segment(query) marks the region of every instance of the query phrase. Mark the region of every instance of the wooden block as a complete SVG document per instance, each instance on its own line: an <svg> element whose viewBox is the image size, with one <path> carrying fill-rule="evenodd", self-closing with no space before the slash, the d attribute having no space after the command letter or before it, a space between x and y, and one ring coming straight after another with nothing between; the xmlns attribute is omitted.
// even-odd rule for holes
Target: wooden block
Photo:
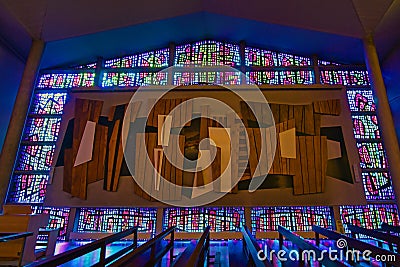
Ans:
<svg viewBox="0 0 400 267"><path fill-rule="evenodd" d="M221 153L221 148L217 147L216 146L217 151L216 152L216 156L214 160L211 165L212 173L212 180L214 181L221 177L222 171L222 167L221 169L222 164ZM213 190L217 192L221 192L222 188L221 184L221 180L220 178L219 182L215 182L213 185Z"/></svg>
<svg viewBox="0 0 400 267"><path fill-rule="evenodd" d="M66 193L71 193L72 187L72 175L73 161L72 148L70 148L64 150L64 162L63 181L63 191L68 192Z"/></svg>
<svg viewBox="0 0 400 267"><path fill-rule="evenodd" d="M304 106L302 105L295 105L294 108L294 114L296 130L298 132L304 133L305 132L304 123L304 114L303 116L304 110Z"/></svg>
<svg viewBox="0 0 400 267"><path fill-rule="evenodd" d="M304 194L308 194L310 193L310 189L308 177L308 167L307 156L306 149L307 151L306 144L306 136L299 136L298 142L299 140L300 144L300 152L299 154L301 162L301 170L303 185Z"/></svg>
<svg viewBox="0 0 400 267"><path fill-rule="evenodd" d="M296 154L297 156L295 160L293 160L295 164L295 174L293 177L293 181L294 195L297 195L304 194L304 189L302 175L302 167L300 153L301 153L299 137L296 137Z"/></svg>
<svg viewBox="0 0 400 267"><path fill-rule="evenodd" d="M320 135L321 121L321 115L319 114L314 114L314 131L316 136L319 136Z"/></svg>
<svg viewBox="0 0 400 267"><path fill-rule="evenodd" d="M231 124L230 126L229 124L231 135L231 176L233 181L238 181L240 177L239 176L239 165L238 167L239 161L239 132L240 128L239 124Z"/></svg>
<svg viewBox="0 0 400 267"><path fill-rule="evenodd" d="M185 115L186 121L189 121L184 125L186 126L190 126L191 124L192 115L193 111L193 101L190 99L186 101L186 111Z"/></svg>
<svg viewBox="0 0 400 267"><path fill-rule="evenodd" d="M284 104L280 104L279 107L280 114L279 117L279 122L284 122L288 120L289 118L288 113L289 109L288 105Z"/></svg>
<svg viewBox="0 0 400 267"><path fill-rule="evenodd" d="M322 170L321 146L321 138L322 137L318 136L314 139L314 153L315 167L316 187L316 192L318 193L322 192L322 179L323 175L322 174Z"/></svg>
<svg viewBox="0 0 400 267"><path fill-rule="evenodd" d="M312 105L305 105L304 111L305 116L304 121L305 119L305 129L304 133L312 135L315 135L315 132L314 117Z"/></svg>
<svg viewBox="0 0 400 267"><path fill-rule="evenodd" d="M155 188L155 174L154 169L155 163L154 158L155 160L155 152L154 150L157 146L157 133L146 133L146 145L144 148L144 156L148 156L150 160L150 161L146 159L146 163L144 167L145 168L144 173L144 180L145 188L151 188L150 192L156 196L160 196L160 191L156 191ZM162 190L161 185L160 183L160 187L159 190Z"/></svg>
<svg viewBox="0 0 400 267"><path fill-rule="evenodd" d="M341 111L340 103L340 99L331 99L329 100L319 101L313 102L313 109L315 113L324 115L328 115L339 116Z"/></svg>
<svg viewBox="0 0 400 267"><path fill-rule="evenodd" d="M294 105L288 105L288 120L294 119Z"/></svg>
<svg viewBox="0 0 400 267"><path fill-rule="evenodd" d="M314 154L315 154L314 147L314 139L318 138L320 137L306 136L306 148L308 171L308 177L310 193L317 193L317 185L315 173L315 167L316 169Z"/></svg>
<svg viewBox="0 0 400 267"><path fill-rule="evenodd" d="M137 101L133 103L130 107L131 108L130 113L130 122L134 122L137 118L139 114L140 109L142 102L143 101Z"/></svg>
<svg viewBox="0 0 400 267"><path fill-rule="evenodd" d="M327 145L327 137L325 136L321 136L321 160L322 162L321 167L322 167L321 174L322 172L321 179L322 179L321 184L321 189L323 193L325 190L325 183L327 167Z"/></svg>
<svg viewBox="0 0 400 267"><path fill-rule="evenodd" d="M106 190L111 191L112 191L113 182L114 174L113 176L115 159L117 156L116 146L117 148L118 131L120 120L116 121L111 131L111 136L109 140L108 147L107 151L108 151L107 165L106 182Z"/></svg>
<svg viewBox="0 0 400 267"><path fill-rule="evenodd" d="M176 164L177 162L176 179L176 185L181 186L183 186L183 164L184 158L182 157L177 157ZM183 156L184 152L185 137L180 135L179 138L178 143L179 141L179 148ZM175 191L175 198L176 200L180 200L182 197L182 189L177 187Z"/></svg>
<svg viewBox="0 0 400 267"><path fill-rule="evenodd" d="M247 132L249 141L250 152L249 157L250 175L254 177L256 173L256 168L258 163L257 152L255 145L254 133L253 128L246 128Z"/></svg>
<svg viewBox="0 0 400 267"><path fill-rule="evenodd" d="M273 115L275 122L275 123L279 123L280 121L280 111L279 104L270 104L271 111Z"/></svg>
<svg viewBox="0 0 400 267"><path fill-rule="evenodd" d="M181 118L181 111L177 109L174 113L172 119L172 127L178 127L180 126ZM174 108L180 105L181 104L183 99L175 99L175 104Z"/></svg>

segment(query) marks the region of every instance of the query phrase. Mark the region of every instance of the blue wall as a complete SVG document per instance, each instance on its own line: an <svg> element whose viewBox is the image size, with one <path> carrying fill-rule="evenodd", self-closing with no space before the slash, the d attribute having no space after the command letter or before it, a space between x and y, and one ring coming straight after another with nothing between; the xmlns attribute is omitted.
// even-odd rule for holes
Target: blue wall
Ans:
<svg viewBox="0 0 400 267"><path fill-rule="evenodd" d="M9 123L15 100L21 78L23 73L24 67L24 63L19 59L10 51L0 43L0 151L1 151Z"/></svg>
<svg viewBox="0 0 400 267"><path fill-rule="evenodd" d="M397 46L383 63L382 66L382 72L384 79L387 91L388 99L391 107L392 115L396 130L399 142L400 140L400 46Z"/></svg>

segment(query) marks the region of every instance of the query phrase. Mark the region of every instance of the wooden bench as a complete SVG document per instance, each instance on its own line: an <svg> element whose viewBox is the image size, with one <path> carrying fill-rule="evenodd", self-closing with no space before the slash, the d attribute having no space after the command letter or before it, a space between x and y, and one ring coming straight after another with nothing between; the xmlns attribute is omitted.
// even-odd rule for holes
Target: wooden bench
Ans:
<svg viewBox="0 0 400 267"><path fill-rule="evenodd" d="M396 226L390 225L386 223L382 223L381 226L381 230L389 232L398 233L400 233L400 226Z"/></svg>
<svg viewBox="0 0 400 267"><path fill-rule="evenodd" d="M4 243L0 243L0 261L14 262L15 265L21 265L34 261L43 256L46 256L54 253L55 241L57 237L58 231L54 234L54 230L49 230L43 233L50 235L52 239L48 242L45 250L35 251L36 243L40 228L47 226L49 219L49 214L44 214L32 215L32 210L30 206L26 205L3 205L3 215L0 216L0 233L12 233L33 232L31 236L26 237L26 240L22 239L19 239Z"/></svg>
<svg viewBox="0 0 400 267"><path fill-rule="evenodd" d="M400 244L400 237L370 229L368 229L361 227L353 225L347 225L348 228L351 232L352 238L356 238L358 233L359 236L360 234L380 240L379 242L378 240L378 244L379 244L383 243L381 242L380 241L384 241L388 243L389 249L394 252L394 248L393 245L396 245L397 250L398 249Z"/></svg>
<svg viewBox="0 0 400 267"><path fill-rule="evenodd" d="M32 263L27 266L30 267L35 267L39 266L48 267L55 267L80 257L96 250L100 249L100 257L99 262L92 266L104 266L115 260L119 258L123 255L133 250L137 247L137 231L138 227L134 227L104 238L73 249L69 250L57 255L41 260ZM107 257L106 256L106 246L127 236L131 235L132 233L134 237L132 244Z"/></svg>
<svg viewBox="0 0 400 267"><path fill-rule="evenodd" d="M370 257L375 258L378 256L384 256L388 259L394 258L394 262L389 260L384 263L389 264L395 266L399 266L400 260L400 255L385 249L380 248L371 244L358 240L336 232L331 230L325 229L321 227L313 225L313 231L318 235L322 235L326 236L329 240L339 240L345 241L347 246L343 249L354 249L363 252L368 250L371 251Z"/></svg>
<svg viewBox="0 0 400 267"><path fill-rule="evenodd" d="M266 266L271 267L273 266L272 261L272 259L267 259L264 254L264 252L261 253L258 251L262 250L254 237L250 232L246 226L244 226L241 231L243 236L243 247L248 260L248 262L247 266L265 267ZM260 260L258 256L259 254L259 252L261 257L266 259L264 261Z"/></svg>
<svg viewBox="0 0 400 267"><path fill-rule="evenodd" d="M209 253L210 231L210 225L205 230L195 246L191 243L184 251L184 252L179 255L173 263L172 267L182 267L191 266L195 267L200 266L204 266L204 263L209 260L210 256ZM208 261L207 264L208 267Z"/></svg>

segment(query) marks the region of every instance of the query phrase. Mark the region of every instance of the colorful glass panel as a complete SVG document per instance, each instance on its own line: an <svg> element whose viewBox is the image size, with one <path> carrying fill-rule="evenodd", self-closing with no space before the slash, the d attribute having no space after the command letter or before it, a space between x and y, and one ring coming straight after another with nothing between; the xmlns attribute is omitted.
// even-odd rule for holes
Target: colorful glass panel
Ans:
<svg viewBox="0 0 400 267"><path fill-rule="evenodd" d="M277 57L278 59L278 66L308 66L312 65L311 62L310 58L303 57L290 54L282 53L278 53Z"/></svg>
<svg viewBox="0 0 400 267"><path fill-rule="evenodd" d="M347 229L346 224L350 224L359 226L364 227L370 229L379 229L382 222L397 226L400 225L399 222L398 210L396 205L390 204L370 204L372 205L360 206L340 206L340 210L341 218L347 232L349 232Z"/></svg>
<svg viewBox="0 0 400 267"><path fill-rule="evenodd" d="M26 123L25 132L23 136L23 140L26 141L37 142L44 141L48 141L52 142L56 141L60 130L61 118L57 118L29 117Z"/></svg>
<svg viewBox="0 0 400 267"><path fill-rule="evenodd" d="M221 65L236 66L240 65L239 45L227 44L221 42L213 41L201 41L196 43L179 46L175 47L175 66L186 66L190 65L203 66L210 66Z"/></svg>
<svg viewBox="0 0 400 267"><path fill-rule="evenodd" d="M353 115L352 117L353 123L354 137L357 139L377 139L381 138L377 119L377 116L363 115Z"/></svg>
<svg viewBox="0 0 400 267"><path fill-rule="evenodd" d="M67 73L57 74L56 73L50 74L43 74L40 76L37 88L43 89L47 88L56 89L62 89L80 87L90 87L94 85L94 81L95 73L91 72L85 73L73 73L65 74Z"/></svg>
<svg viewBox="0 0 400 267"><path fill-rule="evenodd" d="M376 107L374 101L372 90L347 90L348 99L351 111L357 112L360 111L375 111Z"/></svg>
<svg viewBox="0 0 400 267"><path fill-rule="evenodd" d="M164 219L163 228L166 229L172 226L177 226L177 231L194 232L202 232L206 226L210 226L210 231L216 232L227 231L240 231L244 224L244 208L240 207L208 207L200 208L195 207L191 208L168 208L164 210Z"/></svg>
<svg viewBox="0 0 400 267"><path fill-rule="evenodd" d="M147 67L167 67L169 60L169 48L153 51L127 56L121 58L117 58L106 60L104 64L105 68L124 68Z"/></svg>
<svg viewBox="0 0 400 267"><path fill-rule="evenodd" d="M51 169L52 164L55 145L47 145L43 146L39 145L24 145L20 147L19 158L17 163L16 170L21 171L47 171Z"/></svg>
<svg viewBox="0 0 400 267"><path fill-rule="evenodd" d="M280 84L279 73L278 71L255 71L251 72L247 72L246 75L248 78L247 83L253 83L259 85L263 84L276 85Z"/></svg>
<svg viewBox="0 0 400 267"><path fill-rule="evenodd" d="M58 240L64 241L66 238L70 210L69 208L49 207L36 206L32 206L34 215L35 214L43 214L41 213L48 214L50 216L48 224L45 228L51 229L55 229L59 228L60 229L58 237ZM38 239L41 240L46 240L46 236L40 236L39 234Z"/></svg>
<svg viewBox="0 0 400 267"><path fill-rule="evenodd" d="M394 193L391 181L391 178L388 172L363 172L362 174L364 189L366 196L366 200L391 200L395 199Z"/></svg>
<svg viewBox="0 0 400 267"><path fill-rule="evenodd" d="M45 197L47 181L48 181L49 175L25 174L14 174L10 182L10 186L8 192L7 203L42 203Z"/></svg>
<svg viewBox="0 0 400 267"><path fill-rule="evenodd" d="M180 85L201 84L215 84L232 85L236 85L240 84L241 76L240 72L205 72L199 71L197 72L175 72L174 75L174 82L173 80L174 85Z"/></svg>
<svg viewBox="0 0 400 267"><path fill-rule="evenodd" d="M332 229L333 227L333 213L330 207L320 207L322 206L308 207L304 206L300 207L284 206L286 207L256 207L251 209L251 213L253 234L256 232L277 231L279 225L287 228L292 231L311 231L314 224L325 228Z"/></svg>
<svg viewBox="0 0 400 267"><path fill-rule="evenodd" d="M253 66L268 67L277 66L278 64L277 55L276 53L271 51L254 48L246 47L245 50L245 62L246 66Z"/></svg>
<svg viewBox="0 0 400 267"><path fill-rule="evenodd" d="M360 163L362 168L375 169L375 168L380 169L387 168L387 162L385 153L383 147L382 143L370 143L362 142L357 144L361 161Z"/></svg>
<svg viewBox="0 0 400 267"><path fill-rule="evenodd" d="M77 227L76 232L119 232L135 226L139 227L138 231L141 232L155 234L156 220L156 209L152 208L81 208L78 214Z"/></svg>

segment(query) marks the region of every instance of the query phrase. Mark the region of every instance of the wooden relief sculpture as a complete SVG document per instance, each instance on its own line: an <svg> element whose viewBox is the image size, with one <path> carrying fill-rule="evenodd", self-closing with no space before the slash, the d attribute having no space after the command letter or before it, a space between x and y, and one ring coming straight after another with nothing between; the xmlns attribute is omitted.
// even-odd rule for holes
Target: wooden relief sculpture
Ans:
<svg viewBox="0 0 400 267"><path fill-rule="evenodd" d="M167 189L166 182L182 186L184 185L197 187L201 191L193 191L192 198L209 190L220 192L238 192L238 187L233 181L250 179L268 174L275 175L288 175L293 177L293 191L295 195L318 193L324 192L328 158L341 158L340 145L321 135L321 115L340 116L340 100L336 99L316 102L306 105L269 104L275 121L275 128L268 124L271 118L264 103L248 103L262 118L258 122L247 103L240 102L240 111L243 124L231 114L210 114L210 106L200 106L201 118L192 121L193 103L187 99L160 99L153 107L147 119L145 133L135 133L134 170L132 174L151 191L151 195L168 200L180 200L182 196L181 188ZM127 105L114 106L107 117L101 116L103 105L102 101L83 99L76 99L74 120L70 121L70 135L65 137L62 150L64 170L63 190L75 197L86 199L88 184L104 180L104 190L117 192L119 180L124 163L122 144L122 125ZM172 151L173 160L178 161L175 167L164 155L162 147L170 145L191 160L200 158L196 166L191 166L197 170L187 182L184 177L189 175L183 170L183 158L177 157L178 151ZM135 183L133 193L149 201L155 200ZM136 102L129 122L134 123L139 113L141 102ZM276 154L272 155L271 138L277 138ZM202 166L202 160L208 162L211 155L216 155L210 165ZM183 108L172 116L170 112L181 103ZM223 176L218 182L209 187L219 176ZM204 141L199 145L204 138L210 138L213 142ZM176 128L185 125L178 134ZM259 160L267 163L258 165ZM142 137L146 143L139 142ZM151 162L146 161L147 154Z"/></svg>

